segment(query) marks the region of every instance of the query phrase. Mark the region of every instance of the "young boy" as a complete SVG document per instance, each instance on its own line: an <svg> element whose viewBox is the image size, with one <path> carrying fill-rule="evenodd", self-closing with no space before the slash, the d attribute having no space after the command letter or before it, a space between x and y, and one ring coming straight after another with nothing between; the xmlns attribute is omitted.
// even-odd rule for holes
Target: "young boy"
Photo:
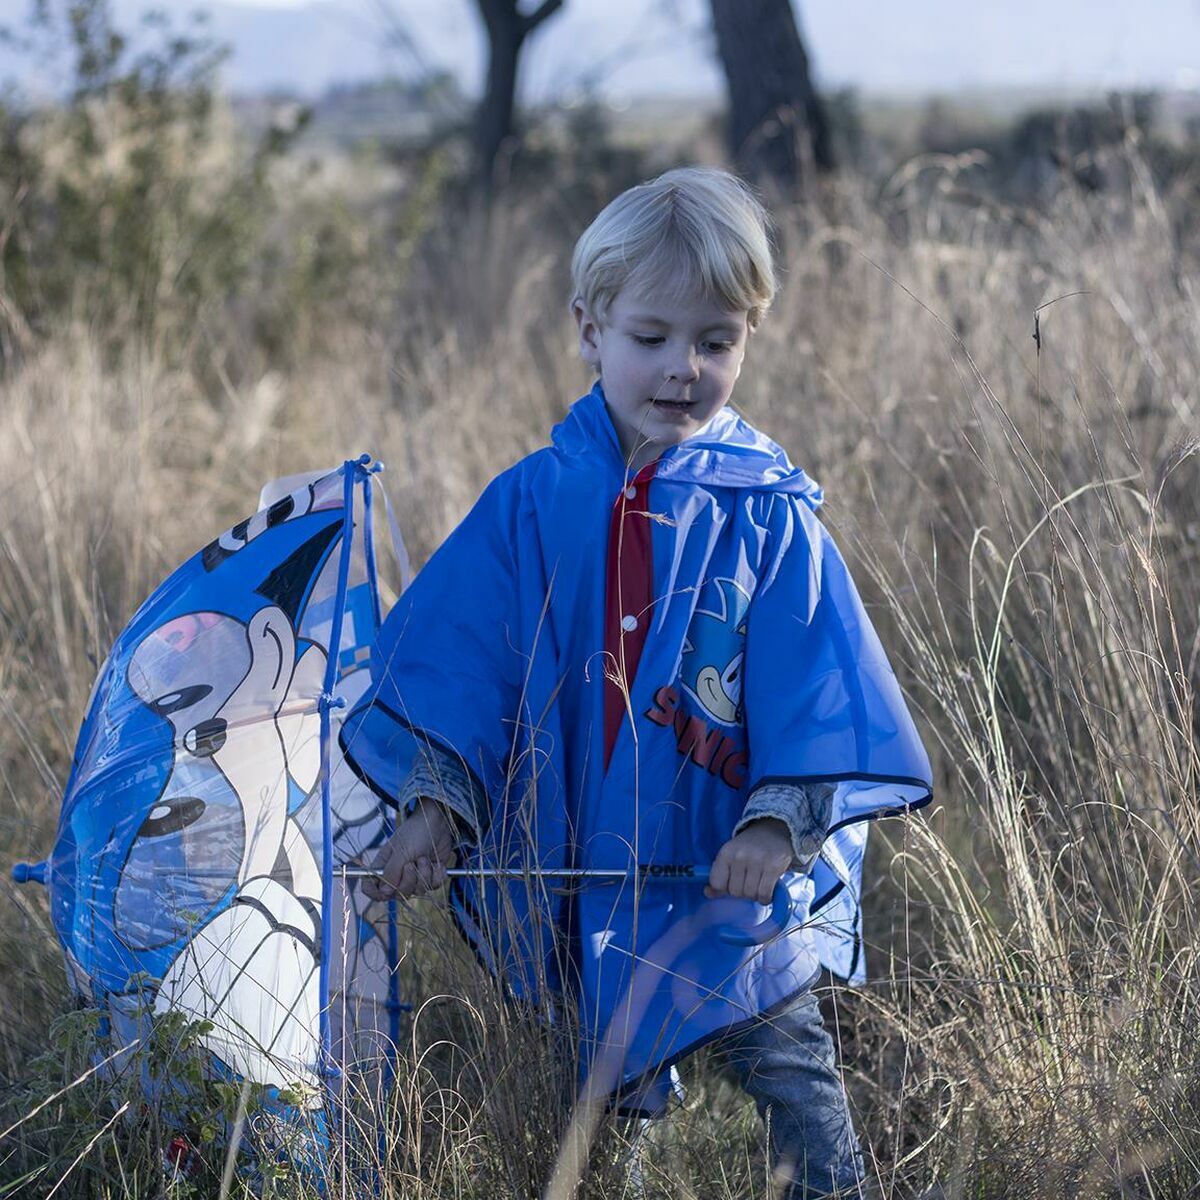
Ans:
<svg viewBox="0 0 1200 1200"><path fill-rule="evenodd" d="M853 980L862 979L858 900L867 819L919 807L930 799L929 765L889 666L839 554L815 515L822 492L777 446L727 407L752 336L777 289L764 210L741 182L721 171L682 168L621 194L598 215L574 250L572 305L582 357L599 377L539 451L499 475L398 602L379 637L373 691L345 724L346 756L372 786L408 814L379 859L375 896L413 895L441 886L459 851L476 867L523 870L524 879L455 879L449 896L462 930L515 994L548 1006L566 992L578 1006L585 1068L630 1111L661 1112L670 1065L700 1045L719 1038L770 1127L774 1158L793 1178L792 1197L857 1194L863 1168L833 1056L811 988L820 963ZM623 880L560 889L554 870L629 872ZM787 892L781 925L759 925L779 886ZM705 889L687 880L690 864L712 865Z"/></svg>

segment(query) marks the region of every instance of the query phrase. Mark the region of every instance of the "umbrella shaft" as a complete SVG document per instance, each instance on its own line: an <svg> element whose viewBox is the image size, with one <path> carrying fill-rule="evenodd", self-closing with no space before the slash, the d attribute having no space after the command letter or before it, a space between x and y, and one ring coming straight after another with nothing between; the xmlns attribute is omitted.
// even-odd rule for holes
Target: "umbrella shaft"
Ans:
<svg viewBox="0 0 1200 1200"><path fill-rule="evenodd" d="M449 878L529 880L544 879L569 880L623 880L636 876L641 879L676 882L707 882L710 868L706 865L690 864L644 865L631 869L580 868L536 869L508 868L451 868L445 873ZM224 878L233 883L236 872L184 867L154 867L154 873L189 878ZM341 866L334 869L335 875L348 880L359 880L383 877L383 871L363 866Z"/></svg>
<svg viewBox="0 0 1200 1200"><path fill-rule="evenodd" d="M643 879L688 882L703 882L707 880L709 872L707 867L687 864L668 866L641 866L634 870L591 868L527 869L515 868L451 868L445 873L449 878L476 879L510 879L515 880L549 878L559 880L576 880L599 879L618 880L630 878L634 874ZM339 867L336 873L344 878L354 880L380 877L383 873L368 867Z"/></svg>

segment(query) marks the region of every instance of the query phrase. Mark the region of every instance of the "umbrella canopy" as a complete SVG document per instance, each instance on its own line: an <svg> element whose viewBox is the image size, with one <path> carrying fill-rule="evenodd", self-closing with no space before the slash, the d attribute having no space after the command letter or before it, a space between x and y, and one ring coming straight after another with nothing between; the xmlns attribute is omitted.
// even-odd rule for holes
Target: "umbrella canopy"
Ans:
<svg viewBox="0 0 1200 1200"><path fill-rule="evenodd" d="M284 1109L321 1110L328 1093L323 1081L396 1040L395 929L386 905L373 905L336 868L381 844L390 831L387 811L341 760L337 736L342 716L366 691L371 681L370 649L381 615L372 533L373 466L366 455L339 468L264 489L264 507L205 546L155 589L119 635L96 681L80 732L53 850L47 863L14 874L44 880L73 988L101 1011L111 1049L138 1045L156 1016L169 1012L206 1023L199 1040L220 1075L256 1083Z"/></svg>

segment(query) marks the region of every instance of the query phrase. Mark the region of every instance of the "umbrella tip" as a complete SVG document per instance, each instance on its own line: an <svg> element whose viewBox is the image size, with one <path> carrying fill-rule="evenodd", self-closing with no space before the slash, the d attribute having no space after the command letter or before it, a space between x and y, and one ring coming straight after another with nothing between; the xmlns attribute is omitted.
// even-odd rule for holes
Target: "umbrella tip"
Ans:
<svg viewBox="0 0 1200 1200"><path fill-rule="evenodd" d="M45 860L39 863L31 864L22 862L14 865L11 874L15 883L22 884L32 881L45 885L48 864Z"/></svg>

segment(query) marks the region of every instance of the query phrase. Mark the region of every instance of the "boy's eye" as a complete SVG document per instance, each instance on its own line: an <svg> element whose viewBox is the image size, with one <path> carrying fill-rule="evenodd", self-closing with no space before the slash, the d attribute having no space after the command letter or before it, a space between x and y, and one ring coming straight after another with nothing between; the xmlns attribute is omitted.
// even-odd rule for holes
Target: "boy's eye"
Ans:
<svg viewBox="0 0 1200 1200"><path fill-rule="evenodd" d="M725 353L732 349L732 343L726 342L709 342L706 347L710 353Z"/></svg>
<svg viewBox="0 0 1200 1200"><path fill-rule="evenodd" d="M656 346L662 343L664 339L660 336L656 335L635 335L632 336L637 344L645 346Z"/></svg>

